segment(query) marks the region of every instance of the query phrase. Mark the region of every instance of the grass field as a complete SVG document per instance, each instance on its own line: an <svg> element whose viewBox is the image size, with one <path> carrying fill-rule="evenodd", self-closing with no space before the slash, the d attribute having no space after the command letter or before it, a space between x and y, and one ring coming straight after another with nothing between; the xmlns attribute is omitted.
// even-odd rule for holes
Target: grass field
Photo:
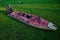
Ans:
<svg viewBox="0 0 60 40"><path fill-rule="evenodd" d="M42 0L38 1L40 0L20 0L24 2L23 4L15 4L19 1L17 0L9 0L11 1L7 0L0 0L0 40L60 40L60 5L59 1L55 0L48 1L46 0L47 1ZM18 11L22 11L32 14L40 16L56 24L58 28L56 31L52 31L46 30L35 28L31 26L25 24L13 18L9 17L7 13L5 7L6 9L6 6L9 2L13 7L14 10Z"/></svg>

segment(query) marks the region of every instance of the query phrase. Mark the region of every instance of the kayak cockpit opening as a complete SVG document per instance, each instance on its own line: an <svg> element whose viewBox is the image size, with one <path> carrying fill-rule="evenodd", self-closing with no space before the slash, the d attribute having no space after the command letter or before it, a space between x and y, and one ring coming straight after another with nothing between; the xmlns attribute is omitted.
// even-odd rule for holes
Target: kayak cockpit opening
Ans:
<svg viewBox="0 0 60 40"><path fill-rule="evenodd" d="M32 18L32 15L28 14L26 14L26 18Z"/></svg>
<svg viewBox="0 0 60 40"><path fill-rule="evenodd" d="M19 17L20 16L24 16L26 14L22 12L18 12Z"/></svg>
<svg viewBox="0 0 60 40"><path fill-rule="evenodd" d="M20 17L21 16L28 18L32 18L32 15L28 14L27 14L24 12L19 12L17 13Z"/></svg>

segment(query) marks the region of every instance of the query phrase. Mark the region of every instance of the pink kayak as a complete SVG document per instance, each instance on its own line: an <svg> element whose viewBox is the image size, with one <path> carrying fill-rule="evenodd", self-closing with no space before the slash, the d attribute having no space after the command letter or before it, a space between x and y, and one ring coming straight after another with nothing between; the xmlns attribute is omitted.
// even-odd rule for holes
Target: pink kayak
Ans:
<svg viewBox="0 0 60 40"><path fill-rule="evenodd" d="M8 4L7 9L8 15L14 18L19 20L20 21L32 26L37 28L46 29L53 30L57 30L57 29L56 25L51 22L48 21L41 17L30 14L23 12L15 12L13 11L11 6L9 5Z"/></svg>
<svg viewBox="0 0 60 40"><path fill-rule="evenodd" d="M18 20L23 22L34 27L43 29L56 30L57 29L55 25L56 24L52 24L54 23L48 21L41 17L30 14L28 14L24 12L13 12L9 14L8 15L14 18L18 19Z"/></svg>

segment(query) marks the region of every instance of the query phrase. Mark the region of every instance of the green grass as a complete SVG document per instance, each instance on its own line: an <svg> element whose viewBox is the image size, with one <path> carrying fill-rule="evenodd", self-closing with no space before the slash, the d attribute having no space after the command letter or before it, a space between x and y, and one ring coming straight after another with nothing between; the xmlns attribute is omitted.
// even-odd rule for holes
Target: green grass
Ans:
<svg viewBox="0 0 60 40"><path fill-rule="evenodd" d="M28 1L27 0L25 1L27 4L17 4L15 2L17 2L18 0L17 1L16 0L14 1L15 0L8 2L8 0L7 1L5 1L2 3L0 0L1 6L0 6L0 40L60 40L60 5L56 3L56 4L45 4L44 3L42 4L40 3L38 4L38 2L36 2L36 4L32 4L35 3L35 2L32 2L32 0L31 1ZM11 3L12 6L12 5L14 10L17 10L17 11L23 11L34 15L37 15L40 16L54 23L57 25L58 29L56 31L43 30L43 29L34 28L34 27L27 25L17 20L18 20L8 16L7 12L7 13L5 8L6 8L6 4ZM32 2L31 4L27 2ZM24 0L22 0L23 2ZM33 0L34 1L34 0ZM38 1L38 0L37 0ZM56 1L55 1L56 2ZM15 4L15 5L14 5Z"/></svg>

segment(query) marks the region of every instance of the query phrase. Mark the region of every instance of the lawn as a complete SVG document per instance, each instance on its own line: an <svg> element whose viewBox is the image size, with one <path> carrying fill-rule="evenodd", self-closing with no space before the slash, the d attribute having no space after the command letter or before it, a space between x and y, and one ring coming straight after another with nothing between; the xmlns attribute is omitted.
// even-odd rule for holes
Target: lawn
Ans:
<svg viewBox="0 0 60 40"><path fill-rule="evenodd" d="M15 4L19 1L17 0L11 0L13 1L9 0L11 1L5 0L6 1L2 0L0 2L0 40L60 40L60 5L56 2L59 2L55 0L55 2L54 2L51 0L50 2L48 1L49 2L45 1L44 3L44 0L42 1L36 0L32 0L30 1L31 0L26 1L28 0L23 1L25 0L21 0L26 3L20 4ZM8 16L7 12L6 11L6 6L9 2L13 7L14 10L17 11L23 11L28 13L31 14L40 16L56 24L58 28L56 31L46 30L35 28L31 26L25 24L19 21L18 20ZM2 2L3 2L3 3L2 4ZM35 4L35 2L36 2L36 3ZM40 4L40 2L41 2L41 3Z"/></svg>

